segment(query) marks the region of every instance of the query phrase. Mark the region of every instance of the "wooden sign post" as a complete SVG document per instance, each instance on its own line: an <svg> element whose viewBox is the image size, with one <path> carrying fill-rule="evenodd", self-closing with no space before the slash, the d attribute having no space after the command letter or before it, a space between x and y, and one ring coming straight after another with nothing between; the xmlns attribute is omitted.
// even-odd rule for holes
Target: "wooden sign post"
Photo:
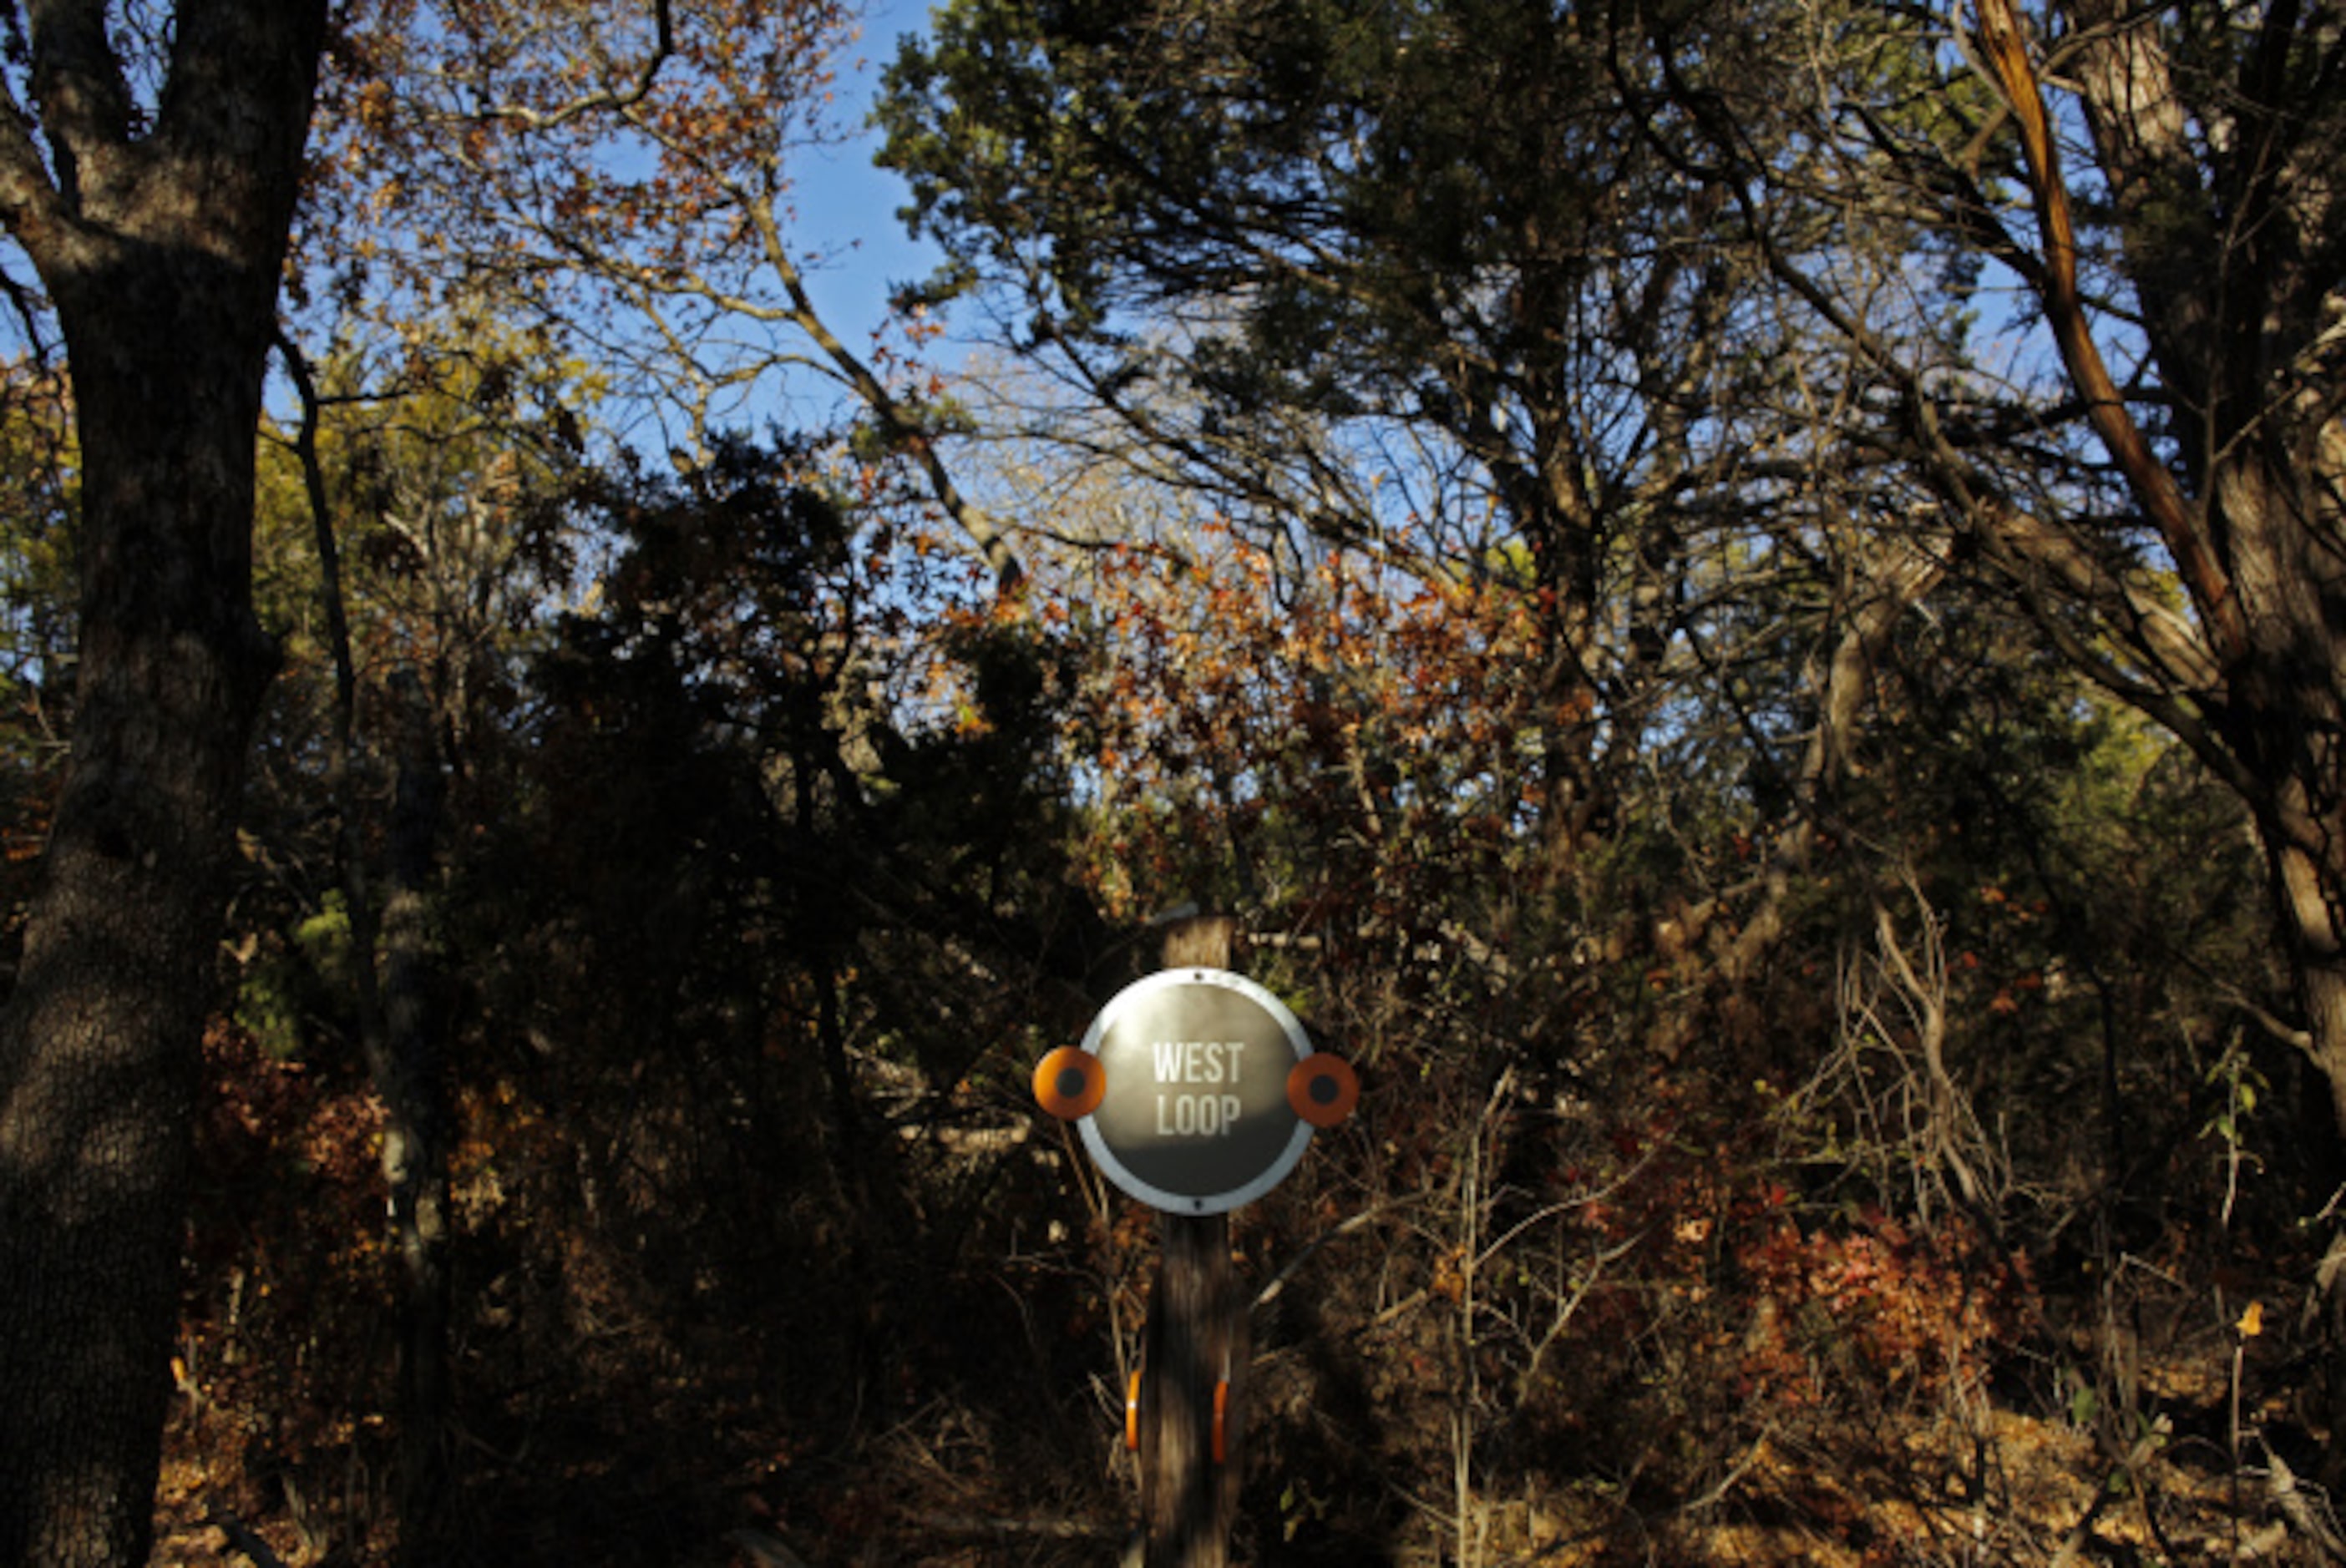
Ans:
<svg viewBox="0 0 2346 1568"><path fill-rule="evenodd" d="M1224 1568L1242 1470L1238 1455L1242 1420L1240 1397L1250 1351L1250 1319L1239 1298L1230 1249L1228 1212L1188 1214L1161 1211L1159 1270L1144 1335L1140 1464L1146 1568ZM1236 921L1224 917L1201 917L1175 924L1165 934L1160 959L1165 969L1235 970Z"/></svg>
<svg viewBox="0 0 2346 1568"><path fill-rule="evenodd" d="M1272 1188L1299 1162L1315 1129L1341 1122L1357 1099L1358 1081L1342 1060L1312 1049L1300 1023L1274 995L1233 972L1238 922L1222 916L1184 919L1165 933L1161 970L1121 992L1098 1015L1082 1046L1061 1046L1036 1066L1034 1092L1046 1110L1080 1125L1084 1142L1104 1174L1123 1191L1160 1210L1160 1263L1127 1432L1139 1447L1147 1568L1223 1568L1239 1488L1243 1391L1251 1348L1245 1304L1232 1270L1227 1212Z"/></svg>

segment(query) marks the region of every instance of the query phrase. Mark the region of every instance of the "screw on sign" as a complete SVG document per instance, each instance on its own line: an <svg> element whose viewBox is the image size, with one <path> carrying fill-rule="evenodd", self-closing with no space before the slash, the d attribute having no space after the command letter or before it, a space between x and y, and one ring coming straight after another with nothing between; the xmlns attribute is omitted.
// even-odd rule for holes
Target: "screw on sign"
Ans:
<svg viewBox="0 0 2346 1568"><path fill-rule="evenodd" d="M1198 1215L1222 1213L1270 1191L1299 1162L1315 1130L1341 1123L1358 1101L1358 1080L1341 1058L1313 1051L1300 1023L1270 992L1241 976L1219 969L1190 968L1158 972L1124 989L1096 1016L1080 1046L1061 1047L1045 1057L1035 1073L1035 1098L1052 1115L1078 1123L1085 1143L1105 1176L1128 1195L1168 1213Z"/></svg>

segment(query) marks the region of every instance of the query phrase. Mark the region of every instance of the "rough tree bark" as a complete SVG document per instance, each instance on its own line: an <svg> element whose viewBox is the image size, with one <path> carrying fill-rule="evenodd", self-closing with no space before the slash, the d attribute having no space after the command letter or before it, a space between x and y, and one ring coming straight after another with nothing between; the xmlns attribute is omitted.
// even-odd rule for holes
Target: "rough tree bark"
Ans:
<svg viewBox="0 0 2346 1568"><path fill-rule="evenodd" d="M189 0L175 9L162 88L151 109L135 103L102 0L39 0L21 6L33 110L19 104L13 75L0 122L0 216L50 292L67 346L81 463L80 644L74 740L15 988L0 1020L0 1563L66 1568L146 1562L160 1448L201 1032L211 995L225 867L252 724L275 661L250 606L254 457L263 372L324 29L323 0Z"/></svg>

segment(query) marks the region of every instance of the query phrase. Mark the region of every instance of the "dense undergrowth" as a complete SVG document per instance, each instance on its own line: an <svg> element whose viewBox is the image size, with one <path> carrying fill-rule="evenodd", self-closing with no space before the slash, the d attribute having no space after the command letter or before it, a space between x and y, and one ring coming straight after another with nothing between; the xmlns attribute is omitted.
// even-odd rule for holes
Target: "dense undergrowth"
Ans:
<svg viewBox="0 0 2346 1568"><path fill-rule="evenodd" d="M2259 866L2235 805L2152 734L2051 677L1956 658L1998 623L1943 616L1883 667L1876 721L1823 830L1698 768L1637 783L1610 839L1556 848L1503 807L1511 743L1458 696L1503 680L1513 645L1448 602L1407 624L1442 681L1344 680L1341 644L1297 616L1222 623L1228 664L1132 665L1130 647L1173 644L1179 584L1137 585L1105 648L1015 605L945 616L926 695L893 710L856 706L858 625L804 575L852 566L816 509L762 541L684 506L644 514L611 606L542 657L537 718L458 775L433 911L452 1217L444 1480L424 1514L400 1501L400 1283L381 1168L387 1115L353 1039L346 945L332 901L283 895L306 857L289 817L248 856L250 942L228 953L239 1003L212 1029L158 1562L393 1563L403 1518L433 1521L426 1562L464 1564L1100 1563L1122 1551L1137 1508L1119 1396L1148 1308L1154 1217L1108 1192L1026 1089L1032 1064L1154 961L1145 891L1187 889L1242 911L1248 968L1362 1071L1362 1106L1232 1230L1254 1317L1239 1557L1266 1564L2312 1561L2329 1517L2331 1317L2320 1299L2334 1159L2326 1094L2278 1025L2286 990L2259 928ZM1148 692L1178 679L1252 716L1247 727L1200 730ZM732 639L788 614L801 640L762 654Z"/></svg>
<svg viewBox="0 0 2346 1568"><path fill-rule="evenodd" d="M1270 1564L2315 1561L2277 1498L2317 1520L2325 1441L2315 1232L2290 1219L2285 1088L2242 1112L2236 1063L2136 1134L2162 1161L2119 1195L2089 1181L2088 1113L1987 1125L1966 1095L1960 1132L1932 1121L1918 1063L1891 1042L1841 1037L1801 1078L1714 1050L1483 1070L1394 1031L1368 1056L1369 1095L1284 1188L1239 1214L1233 1242L1257 1298L1240 1559ZM464 1097L454 1187L459 1207L451 1563L605 1564L1068 1563L1114 1561L1135 1512L1116 1390L1147 1307L1154 1221L1085 1176L1079 1150L1023 1099L1019 1047L1002 1045L951 1084L872 1056L858 1067L870 1124L851 1158L803 1070L760 1056L719 1074L552 1058ZM165 1491L165 1563L228 1563L256 1536L286 1564L388 1562L395 1531L389 1265L379 1234L378 1114L360 1073L271 1057L224 1025L208 1049L213 1084Z"/></svg>

